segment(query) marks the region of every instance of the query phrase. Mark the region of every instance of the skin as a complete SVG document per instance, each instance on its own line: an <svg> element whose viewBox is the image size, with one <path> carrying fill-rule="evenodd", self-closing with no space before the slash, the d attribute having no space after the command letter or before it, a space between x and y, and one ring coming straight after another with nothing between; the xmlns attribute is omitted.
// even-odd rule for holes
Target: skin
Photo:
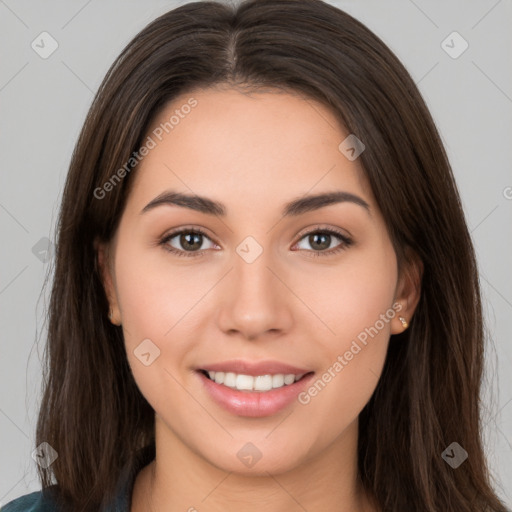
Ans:
<svg viewBox="0 0 512 512"><path fill-rule="evenodd" d="M383 367L390 335L404 331L399 315L410 321L419 298L421 264L410 265L399 277L396 256L384 222L358 159L350 162L337 148L348 134L326 107L291 93L266 92L243 94L235 90L215 88L184 95L169 104L155 119L153 128L164 122L192 96L199 104L147 155L139 166L116 235L108 245L98 245L99 259L115 323L123 326L129 363L140 390L156 412L156 458L136 478L131 510L282 512L313 510L348 512L377 510L362 490L357 475L358 416L375 389ZM319 377L350 348L353 339L399 302L402 308L306 406L296 402L277 414L263 418L248 418L230 414L211 400L194 370L202 365L237 358L252 360L273 359L310 369ZM141 210L160 193L169 189L208 197L223 202L228 213L223 218L168 204L140 214ZM337 203L294 217L281 217L284 204L303 195L340 190L355 194L370 204L370 213L352 202ZM208 235L200 239L202 256L178 257L158 243L173 229L201 227ZM322 232L320 228L337 228L354 242L337 254L311 256L322 251L304 234ZM132 351L147 337L162 351L150 366L144 366ZM264 250L250 265L235 250L247 236L252 236ZM236 453L249 441L263 454L251 469L240 462ZM166 243L186 253L179 236ZM344 243L334 235L324 253Z"/></svg>

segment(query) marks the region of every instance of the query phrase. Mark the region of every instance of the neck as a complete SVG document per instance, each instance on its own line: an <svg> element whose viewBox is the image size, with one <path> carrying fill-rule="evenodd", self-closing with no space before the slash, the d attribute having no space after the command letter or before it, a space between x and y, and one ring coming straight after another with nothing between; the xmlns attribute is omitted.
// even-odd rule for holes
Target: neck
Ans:
<svg viewBox="0 0 512 512"><path fill-rule="evenodd" d="M257 474L244 474L222 469L191 450L156 416L156 459L139 473L134 486L131 512L147 511L154 512L193 512L204 510L210 512L234 512L242 509L246 512L282 512L310 510L322 510L328 512L370 512L375 510L362 488L357 471L357 421L352 424L332 443L313 457L301 461L290 470L282 472L263 471Z"/></svg>

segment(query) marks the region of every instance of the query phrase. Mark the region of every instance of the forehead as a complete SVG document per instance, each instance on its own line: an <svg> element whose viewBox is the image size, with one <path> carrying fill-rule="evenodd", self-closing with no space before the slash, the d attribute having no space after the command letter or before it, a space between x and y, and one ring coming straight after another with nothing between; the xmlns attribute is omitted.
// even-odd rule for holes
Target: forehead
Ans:
<svg viewBox="0 0 512 512"><path fill-rule="evenodd" d="M340 144L349 134L330 110L314 100L283 91L244 93L231 89L207 89L193 91L178 97L164 107L154 119L146 135L152 139L152 148L142 160L135 173L132 194L143 201L167 188L222 198L224 202L258 205L306 193L340 189L365 195L369 203L372 197L359 160L351 161L339 150Z"/></svg>

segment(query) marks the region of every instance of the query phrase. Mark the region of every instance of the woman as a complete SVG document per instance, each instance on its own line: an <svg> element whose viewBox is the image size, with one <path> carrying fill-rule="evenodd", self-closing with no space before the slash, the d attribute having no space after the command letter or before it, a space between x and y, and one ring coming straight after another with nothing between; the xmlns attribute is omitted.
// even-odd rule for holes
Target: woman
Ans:
<svg viewBox="0 0 512 512"><path fill-rule="evenodd" d="M491 487L482 448L478 400L483 362L482 313L475 255L451 169L434 123L411 77L383 42L351 16L319 0L251 0L233 8L214 2L195 2L172 10L150 24L127 46L108 73L92 105L72 159L61 210L48 339L48 376L37 428L42 490L13 501L4 510L199 510L457 511L506 511Z"/></svg>

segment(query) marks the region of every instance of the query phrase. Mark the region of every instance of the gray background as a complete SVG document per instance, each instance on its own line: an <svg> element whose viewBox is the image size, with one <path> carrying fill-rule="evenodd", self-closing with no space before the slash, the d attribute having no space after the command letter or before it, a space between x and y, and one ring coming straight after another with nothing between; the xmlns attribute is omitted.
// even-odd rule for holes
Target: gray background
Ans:
<svg viewBox="0 0 512 512"><path fill-rule="evenodd" d="M0 315L2 339L0 345L0 504L40 488L31 454L34 448L34 432L40 395L40 361L45 337L44 310L48 294L40 292L51 263L51 251L45 253L45 237L53 240L59 202L72 150L94 93L113 60L129 40L149 22L167 10L187 2L116 0L49 0L45 2L22 0L0 0L0 153L1 157L0 220L2 243L0 270ZM509 54L512 47L512 0L453 0L449 2L420 0L360 1L330 1L362 21L382 38L402 60L418 84L437 123L455 173L479 261L485 313L490 337L484 404L487 408L485 440L491 468L496 477L499 494L512 505L512 275L509 268L512 261L512 65ZM58 42L58 48L47 60L40 57L30 45L45 30ZM455 30L470 44L467 50L455 59L447 54L441 43ZM460 41L447 42L453 52L462 49Z"/></svg>

